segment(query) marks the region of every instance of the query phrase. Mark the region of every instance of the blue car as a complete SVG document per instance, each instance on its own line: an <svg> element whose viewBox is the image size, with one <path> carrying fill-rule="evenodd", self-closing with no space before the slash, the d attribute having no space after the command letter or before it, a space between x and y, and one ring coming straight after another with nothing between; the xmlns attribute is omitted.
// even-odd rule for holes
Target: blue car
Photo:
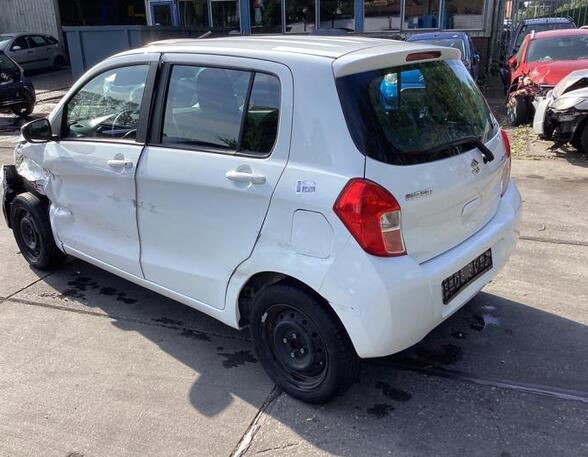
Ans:
<svg viewBox="0 0 588 457"><path fill-rule="evenodd" d="M421 42L435 45L455 48L461 51L462 61L472 76L474 80L478 80L479 70L480 55L476 50L469 35L464 32L431 32L411 35L406 41L413 42Z"/></svg>
<svg viewBox="0 0 588 457"><path fill-rule="evenodd" d="M32 83L24 74L24 70L12 59L0 51L0 111L10 111L19 117L23 118L29 116L33 111L36 100L35 91Z"/></svg>

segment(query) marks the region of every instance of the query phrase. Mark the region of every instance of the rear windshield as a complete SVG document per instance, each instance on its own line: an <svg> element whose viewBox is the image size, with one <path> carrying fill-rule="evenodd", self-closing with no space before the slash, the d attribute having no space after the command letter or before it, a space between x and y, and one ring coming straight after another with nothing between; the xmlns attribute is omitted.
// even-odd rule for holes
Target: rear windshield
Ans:
<svg viewBox="0 0 588 457"><path fill-rule="evenodd" d="M540 39L531 41L527 55L527 62L537 62L541 61L545 62L563 60L571 60L588 59L588 35L573 36L557 37L546 39Z"/></svg>
<svg viewBox="0 0 588 457"><path fill-rule="evenodd" d="M557 23L548 23L530 24L526 24L522 26L516 41L515 45L518 49L522 43L526 35L533 31L540 32L552 30L569 29L574 28L573 24L569 22L561 22Z"/></svg>
<svg viewBox="0 0 588 457"><path fill-rule="evenodd" d="M473 136L486 143L497 132L488 105L461 61L457 60L445 60L379 69L337 78L337 86L348 128L358 149L367 156L386 163L404 165L428 162L448 157L463 152L463 148L442 149L443 145Z"/></svg>

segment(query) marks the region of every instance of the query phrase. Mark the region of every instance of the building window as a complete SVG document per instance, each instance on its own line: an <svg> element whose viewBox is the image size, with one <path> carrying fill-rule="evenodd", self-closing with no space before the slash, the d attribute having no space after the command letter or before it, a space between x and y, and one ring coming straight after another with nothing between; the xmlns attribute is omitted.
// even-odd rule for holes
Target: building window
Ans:
<svg viewBox="0 0 588 457"><path fill-rule="evenodd" d="M179 5L180 21L182 25L187 26L204 27L209 28L208 5L207 0L180 0Z"/></svg>
<svg viewBox="0 0 588 457"><path fill-rule="evenodd" d="M422 29L439 28L439 0L406 0L405 5L405 11L404 28L409 29Z"/></svg>
<svg viewBox="0 0 588 457"><path fill-rule="evenodd" d="M472 29L483 29L483 20L484 0L445 0L445 6L443 24L443 28L450 29L459 29L463 30Z"/></svg>
<svg viewBox="0 0 588 457"><path fill-rule="evenodd" d="M251 33L282 33L282 4L280 0L250 0L251 10Z"/></svg>
<svg viewBox="0 0 588 457"><path fill-rule="evenodd" d="M213 28L227 30L240 30L238 6L238 2L234 0L212 0L211 4L212 12L212 24Z"/></svg>
<svg viewBox="0 0 588 457"><path fill-rule="evenodd" d="M354 0L320 0L320 27L323 29L340 29L349 31L353 31L355 29L354 18Z"/></svg>
<svg viewBox="0 0 588 457"><path fill-rule="evenodd" d="M286 0L286 32L301 33L314 31L315 27L315 0Z"/></svg>
<svg viewBox="0 0 588 457"><path fill-rule="evenodd" d="M400 30L401 0L365 0L364 7L365 14L364 27L364 31L383 31Z"/></svg>

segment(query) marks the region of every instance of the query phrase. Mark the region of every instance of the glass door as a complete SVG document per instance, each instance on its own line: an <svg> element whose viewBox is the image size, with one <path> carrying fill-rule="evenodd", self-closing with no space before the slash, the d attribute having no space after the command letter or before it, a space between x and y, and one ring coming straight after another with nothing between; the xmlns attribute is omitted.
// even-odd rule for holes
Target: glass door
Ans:
<svg viewBox="0 0 588 457"><path fill-rule="evenodd" d="M234 0L211 0L212 18L212 27L214 28L226 30L240 30L239 8L238 1Z"/></svg>
<svg viewBox="0 0 588 457"><path fill-rule="evenodd" d="M171 1L150 1L151 21L151 25L168 26L175 26L179 25L177 12L175 3Z"/></svg>

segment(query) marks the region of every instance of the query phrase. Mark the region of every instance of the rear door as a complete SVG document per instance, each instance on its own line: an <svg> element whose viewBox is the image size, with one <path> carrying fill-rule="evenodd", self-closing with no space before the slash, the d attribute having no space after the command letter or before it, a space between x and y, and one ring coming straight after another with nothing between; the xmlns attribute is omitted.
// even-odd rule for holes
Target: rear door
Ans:
<svg viewBox="0 0 588 457"><path fill-rule="evenodd" d="M34 51L35 67L38 68L50 68L53 64L53 59L54 49L47 40L43 36L39 35L30 35L28 38L30 47Z"/></svg>
<svg viewBox="0 0 588 457"><path fill-rule="evenodd" d="M284 169L289 153L293 90L291 74L285 66L269 62L217 56L166 55L159 99L153 118L151 142L143 153L137 175L139 229L141 242L141 265L146 279L183 295L219 309L224 308L226 286L235 268L251 254L264 220L272 193Z"/></svg>
<svg viewBox="0 0 588 457"><path fill-rule="evenodd" d="M393 194L401 206L403 236L408 254L418 261L423 262L456 246L484 226L496 213L501 197L501 181L505 158L499 129L475 83L461 62L456 59L397 66L348 76L338 82L347 119L356 143L366 154L365 176L383 186ZM470 142L458 147L443 147L447 143L467 137L479 138L493 153L494 160L485 162L482 152Z"/></svg>

